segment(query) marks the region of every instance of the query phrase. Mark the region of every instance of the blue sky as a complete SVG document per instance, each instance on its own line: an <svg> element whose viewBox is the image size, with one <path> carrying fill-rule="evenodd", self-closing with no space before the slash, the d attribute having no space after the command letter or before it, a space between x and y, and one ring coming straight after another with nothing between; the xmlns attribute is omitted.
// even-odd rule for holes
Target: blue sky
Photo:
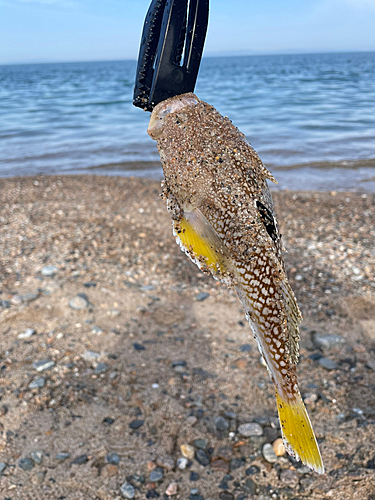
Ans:
<svg viewBox="0 0 375 500"><path fill-rule="evenodd" d="M205 53L209 55L226 52L257 52L261 53L375 50L375 0L210 0L210 21ZM98 60L137 58L140 35L149 0L0 0L0 63Z"/></svg>

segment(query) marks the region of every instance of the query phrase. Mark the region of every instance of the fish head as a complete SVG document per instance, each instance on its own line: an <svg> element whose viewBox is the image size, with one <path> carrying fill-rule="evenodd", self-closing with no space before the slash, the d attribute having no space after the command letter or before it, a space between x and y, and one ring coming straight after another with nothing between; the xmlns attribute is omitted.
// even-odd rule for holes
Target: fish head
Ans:
<svg viewBox="0 0 375 500"><path fill-rule="evenodd" d="M188 93L170 98L156 105L152 113L147 131L151 138L157 141L159 151L162 163L165 180L164 187L168 186L168 192L173 194L173 201L183 210L189 210L195 203L200 194L202 183L197 181L196 168L192 171L192 164L189 164L189 158L185 150L188 149L182 145L193 138L189 131L195 118L194 113L200 101L193 93ZM186 129L185 124L190 126Z"/></svg>
<svg viewBox="0 0 375 500"><path fill-rule="evenodd" d="M166 117L171 114L175 114L184 108L190 106L194 106L199 103L199 99L192 93L187 93L170 98L157 104L151 114L149 125L147 131L152 139L157 140L162 136Z"/></svg>

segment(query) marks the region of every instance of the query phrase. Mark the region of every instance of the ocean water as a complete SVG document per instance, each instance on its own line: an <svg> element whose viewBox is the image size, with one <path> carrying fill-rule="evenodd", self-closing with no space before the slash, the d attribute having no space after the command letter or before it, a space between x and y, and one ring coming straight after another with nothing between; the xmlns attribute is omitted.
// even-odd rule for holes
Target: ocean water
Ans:
<svg viewBox="0 0 375 500"><path fill-rule="evenodd" d="M211 103L243 131L264 162L279 180L279 188L300 189L339 189L375 191L375 53L355 53L228 57L203 59L195 91L199 97ZM53 174L92 173L104 175L136 175L160 177L161 171L156 143L149 138L146 131L150 114L132 106L132 99L136 62L132 61L102 62L0 66L0 176L30 175L38 173Z"/></svg>

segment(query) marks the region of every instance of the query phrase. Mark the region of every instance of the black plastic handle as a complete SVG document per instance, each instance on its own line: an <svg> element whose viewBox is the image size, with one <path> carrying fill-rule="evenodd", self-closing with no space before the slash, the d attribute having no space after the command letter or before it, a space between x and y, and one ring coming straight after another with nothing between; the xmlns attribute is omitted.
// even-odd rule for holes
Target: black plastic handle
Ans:
<svg viewBox="0 0 375 500"><path fill-rule="evenodd" d="M193 91L195 86L204 45L208 22L208 13L209 9L208 0L157 0L153 0L147 13L144 25L139 55L133 102L135 106L151 111L155 105L169 97Z"/></svg>

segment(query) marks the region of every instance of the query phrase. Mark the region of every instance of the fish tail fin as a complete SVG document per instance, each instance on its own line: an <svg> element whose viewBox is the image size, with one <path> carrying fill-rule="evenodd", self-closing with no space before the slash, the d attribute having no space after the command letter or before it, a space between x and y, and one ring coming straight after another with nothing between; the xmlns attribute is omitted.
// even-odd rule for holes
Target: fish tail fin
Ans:
<svg viewBox="0 0 375 500"><path fill-rule="evenodd" d="M306 408L299 393L295 400L288 400L282 397L276 389L276 396L279 418L282 430L284 444L289 454L300 460L306 465L320 474L324 474L324 467L319 449Z"/></svg>

